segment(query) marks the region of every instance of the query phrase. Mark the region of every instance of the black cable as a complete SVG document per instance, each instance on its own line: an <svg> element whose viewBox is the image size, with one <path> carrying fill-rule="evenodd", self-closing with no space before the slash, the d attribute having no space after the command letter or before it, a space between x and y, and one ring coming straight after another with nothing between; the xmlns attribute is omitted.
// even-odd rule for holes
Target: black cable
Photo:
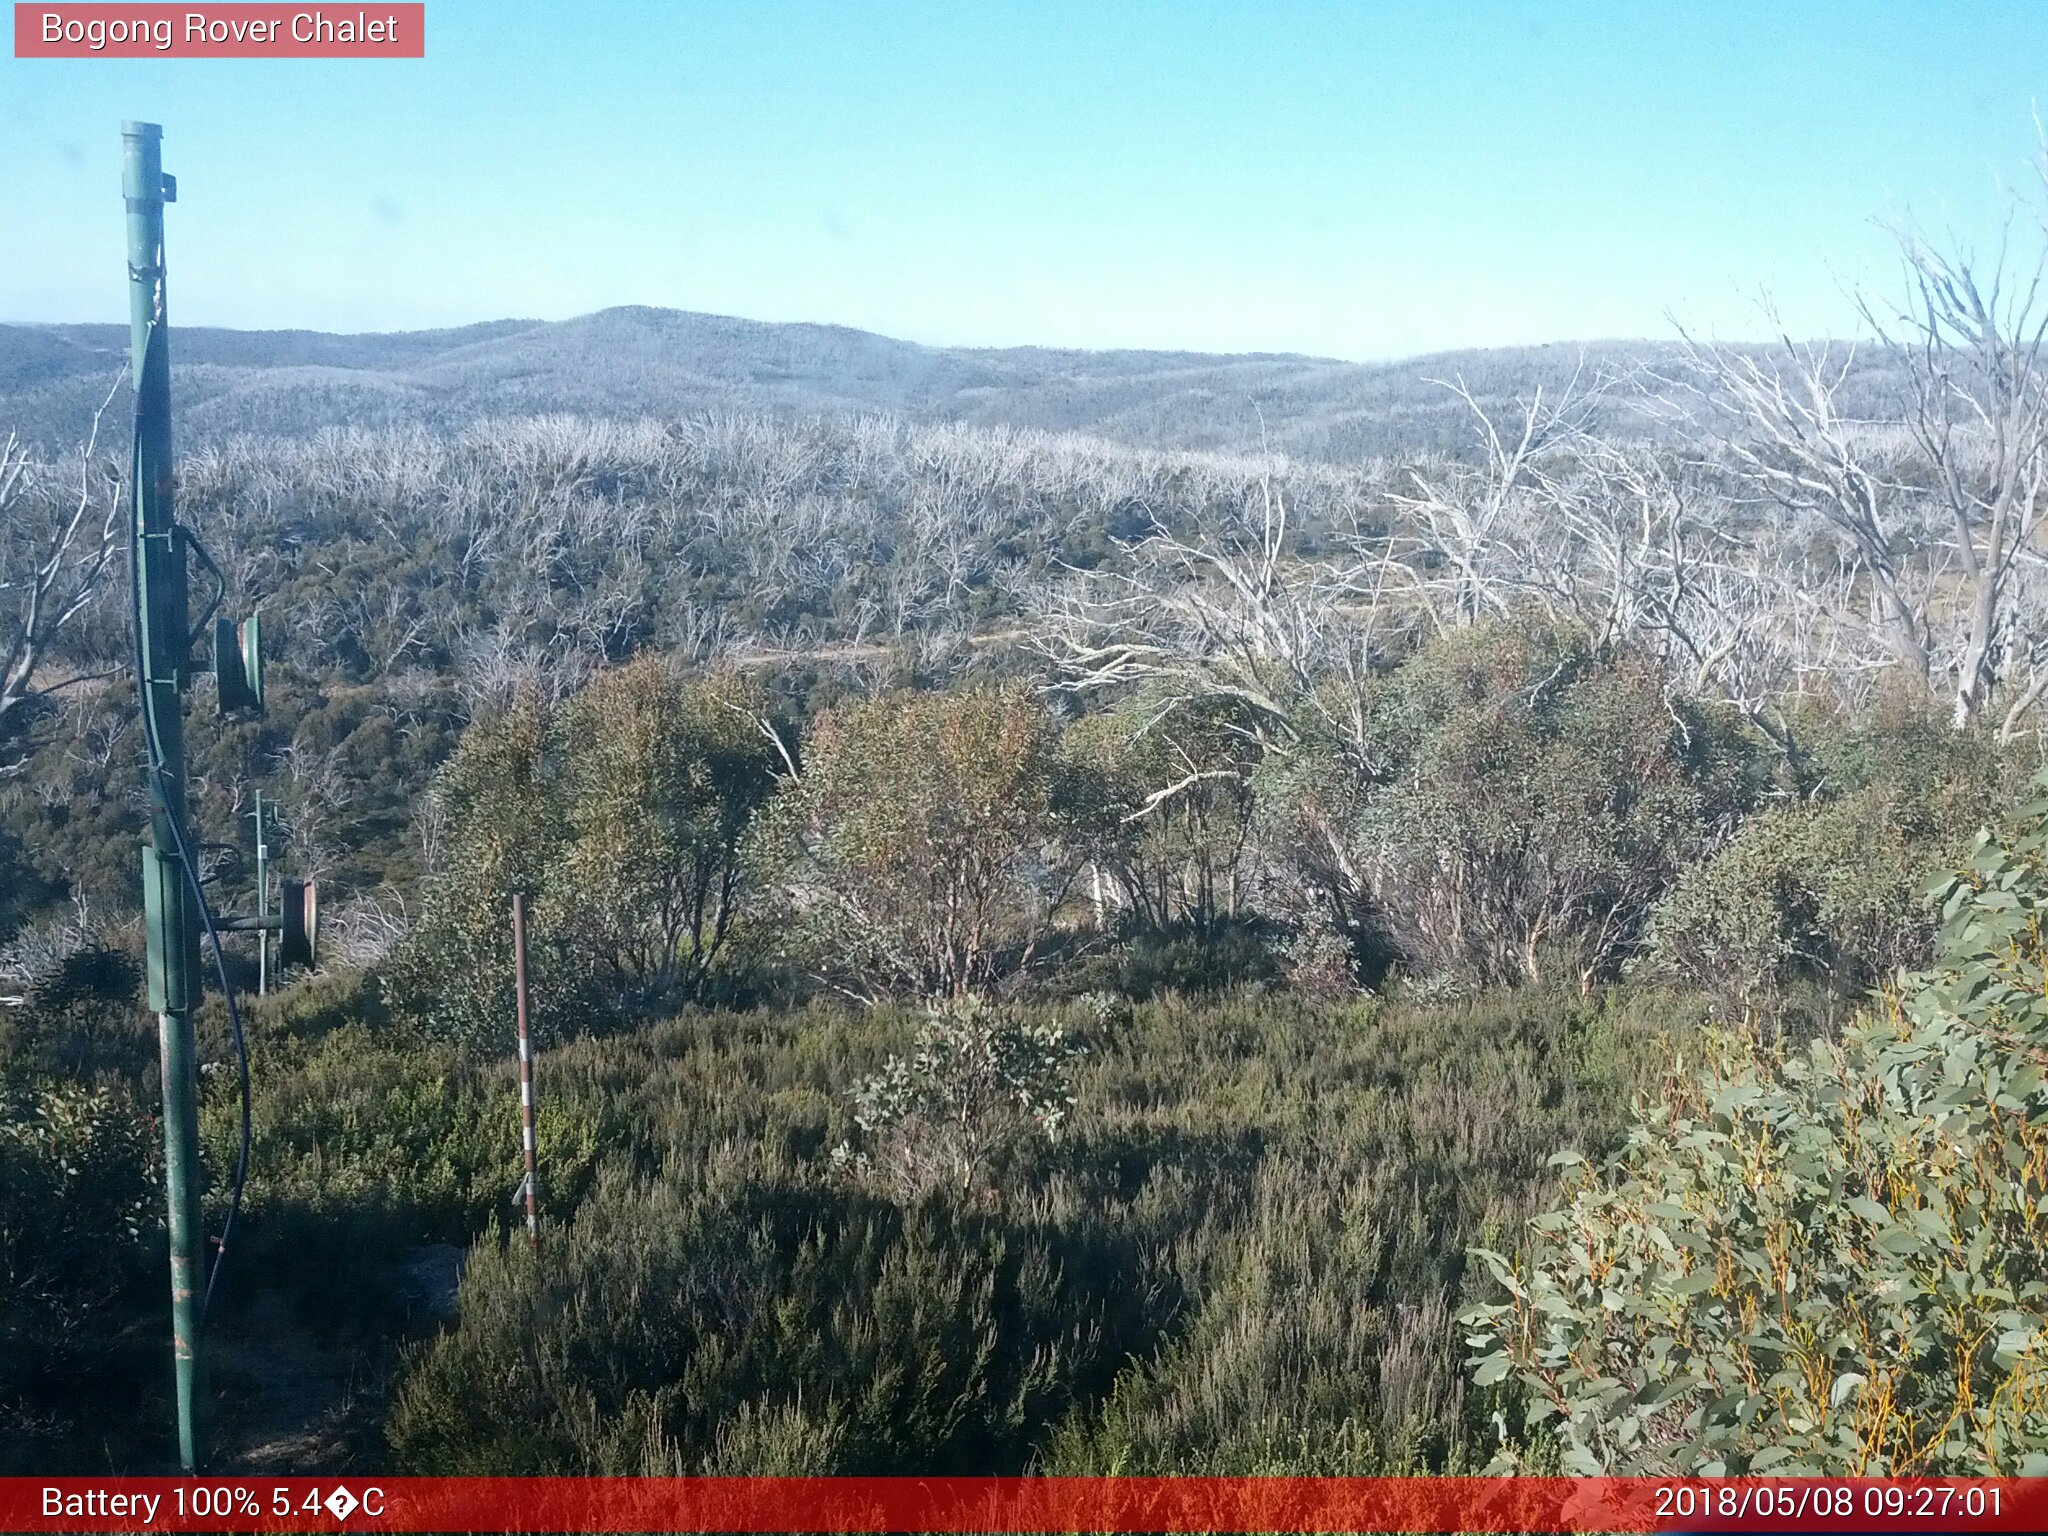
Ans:
<svg viewBox="0 0 2048 1536"><path fill-rule="evenodd" d="M225 964L222 941L204 891L198 869L173 809L173 795L157 728L143 636L144 617L141 607L141 534L138 517L129 518L129 563L134 671L137 680L148 765L170 829L177 856L211 945L216 973L229 1014L238 1063L240 1098L240 1143L229 1209L201 1299L199 1323L204 1326L243 1199L251 1145L251 1087L246 1039L236 997ZM142 397L138 390L131 475L132 497L142 496L140 456ZM145 377L151 352L158 344L158 328L152 323L145 342Z"/></svg>
<svg viewBox="0 0 2048 1536"><path fill-rule="evenodd" d="M204 1325L242 1203L251 1146L251 1087L247 1046L235 993L226 969L221 938L176 818L172 816L169 821L182 863L212 949L216 973L229 1014L237 1058L240 1104L240 1139L229 1208L201 1301L199 1323ZM159 781L165 776L159 766Z"/></svg>

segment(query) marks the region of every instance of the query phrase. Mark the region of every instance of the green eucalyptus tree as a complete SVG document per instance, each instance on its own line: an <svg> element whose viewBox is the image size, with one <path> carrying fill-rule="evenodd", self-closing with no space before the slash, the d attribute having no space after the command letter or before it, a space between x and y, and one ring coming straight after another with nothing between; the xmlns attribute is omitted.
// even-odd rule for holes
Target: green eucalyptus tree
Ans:
<svg viewBox="0 0 2048 1536"><path fill-rule="evenodd" d="M1555 1438L1569 1472L2038 1476L2048 1472L2048 956L2048 798L2038 798L2003 836L1980 835L1962 868L1933 892L1940 924L1937 964L1884 995L1842 1038L1767 1057L1723 1036L1708 1047L1705 1068L1676 1076L1661 1101L1648 1106L1614 1166L1582 1177L1567 1206L1536 1219L1519 1262L1481 1250L1507 1297L1467 1313L1478 1384L1515 1380L1527 1395L1529 1423Z"/></svg>

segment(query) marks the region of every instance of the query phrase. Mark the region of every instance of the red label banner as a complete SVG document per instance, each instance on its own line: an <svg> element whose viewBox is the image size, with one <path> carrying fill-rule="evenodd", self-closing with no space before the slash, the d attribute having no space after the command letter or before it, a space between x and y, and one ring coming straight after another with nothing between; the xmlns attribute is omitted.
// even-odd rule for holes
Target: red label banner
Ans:
<svg viewBox="0 0 2048 1536"><path fill-rule="evenodd" d="M16 58L424 58L424 3L367 4L303 5L260 3L197 4L14 4L14 50Z"/></svg>
<svg viewBox="0 0 2048 1536"><path fill-rule="evenodd" d="M0 1478L0 1530L12 1532L823 1532L874 1533L1231 1532L1991 1532L2048 1530L2048 1479L1975 1480L1768 1478L1691 1479L1387 1478L400 1478L357 1476L335 1479L219 1476L196 1478Z"/></svg>

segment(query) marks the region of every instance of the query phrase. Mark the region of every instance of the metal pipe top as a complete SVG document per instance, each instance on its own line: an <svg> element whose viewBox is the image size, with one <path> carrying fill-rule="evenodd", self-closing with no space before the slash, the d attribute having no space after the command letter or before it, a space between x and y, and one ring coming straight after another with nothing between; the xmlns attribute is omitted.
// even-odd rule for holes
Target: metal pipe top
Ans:
<svg viewBox="0 0 2048 1536"><path fill-rule="evenodd" d="M132 215L139 213L151 219L160 218L161 205L175 200L175 180L163 174L161 167L161 127L157 124L129 122L123 126L123 190Z"/></svg>

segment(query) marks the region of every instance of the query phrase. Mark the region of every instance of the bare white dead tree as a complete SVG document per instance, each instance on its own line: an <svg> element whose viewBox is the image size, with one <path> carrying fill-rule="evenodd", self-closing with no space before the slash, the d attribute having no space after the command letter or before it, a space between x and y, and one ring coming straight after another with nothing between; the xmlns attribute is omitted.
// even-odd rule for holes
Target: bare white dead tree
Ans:
<svg viewBox="0 0 2048 1536"><path fill-rule="evenodd" d="M1950 656L1945 660L1956 726L1967 727L1983 710L1994 687L2010 680L2020 685L2019 701L2036 692L2030 678L2034 647L2012 644L2016 590L2029 575L2048 486L2048 374L2044 374L2042 347L2048 316L2041 289L2048 272L2048 248L2036 253L2030 267L2011 265L2006 248L1987 266L1939 251L1912 233L1900 235L1909 278L1909 300L1882 320L1865 308L1881 338L1907 352L1912 396L1907 425L1919 459L1931 473L1934 514L1941 526L1940 557L1953 573L1935 597ZM2024 670L2016 676L2005 671L2017 660Z"/></svg>
<svg viewBox="0 0 2048 1536"><path fill-rule="evenodd" d="M1335 736L1352 751L1367 749L1358 688L1322 688L1327 677L1361 679L1370 668L1395 605L1390 599L1392 556L1361 538L1338 542L1337 558L1303 559L1278 465L1269 465L1257 478L1235 524L1211 534L1183 536L1157 520L1149 537L1123 545L1121 568L1087 577L1043 595L1033 644L1052 664L1055 690L1081 694L1139 690L1154 712L1147 728L1195 704L1230 703L1240 730L1267 751L1292 752L1307 721L1302 709L1324 712Z"/></svg>
<svg viewBox="0 0 2048 1536"><path fill-rule="evenodd" d="M1554 395L1538 389L1519 407L1519 420L1498 424L1461 379L1440 382L1467 406L1481 451L1476 463L1449 461L1410 468L1406 485L1388 493L1406 526L1393 545L1403 557L1401 567L1427 599L1427 610L1441 628L1460 627L1487 616L1505 616L1535 576L1529 541L1544 523L1544 509L1559 500L1558 474L1590 441L1586 423L1601 391L1583 380L1583 367Z"/></svg>
<svg viewBox="0 0 2048 1536"><path fill-rule="evenodd" d="M2010 621L2005 630L1997 663L1999 675L2014 680L1999 727L2000 742L2011 742L2031 719L2041 730L2039 705L2048 692L2048 553L2031 543L2018 553L2010 593Z"/></svg>
<svg viewBox="0 0 2048 1536"><path fill-rule="evenodd" d="M324 969L363 970L386 959L411 929L414 921L402 893L388 886L377 892L358 894L336 904L331 911L323 911L321 919L321 964Z"/></svg>
<svg viewBox="0 0 2048 1536"><path fill-rule="evenodd" d="M24 926L0 950L0 1007L22 1007L37 988L56 975L71 956L106 940L106 930L84 894L74 891L70 909Z"/></svg>
<svg viewBox="0 0 2048 1536"><path fill-rule="evenodd" d="M49 664L55 641L90 609L109 581L121 541L121 475L96 455L102 419L120 385L118 378L92 419L88 435L78 454L75 494L57 492L51 467L43 465L13 433L0 443L0 627L0 740L12 735L28 706L63 689L112 674L119 665L82 665L52 677Z"/></svg>
<svg viewBox="0 0 2048 1536"><path fill-rule="evenodd" d="M1512 527L1488 563L1517 572L1503 584L1536 606L1551 623L1578 633L1595 651L1626 647L1656 657L1666 674L1668 694L1731 705L1797 766L1800 755L1794 732L1794 700L1816 693L1846 705L1888 657L1870 650L1870 626L1859 618L1855 564L1787 533L1780 520L1761 517L1683 474L1667 453L1586 434L1573 441L1567 469L1543 476L1528 519Z"/></svg>
<svg viewBox="0 0 2048 1536"><path fill-rule="evenodd" d="M1921 515L1912 491L1902 480L1904 436L1849 412L1844 391L1854 366L1856 350L1823 343L1798 343L1782 332L1769 353L1684 337L1685 371L1666 378L1675 393L1700 399L1722 430L1714 446L1744 489L1789 514L1795 524L1829 533L1870 590L1872 624L1896 663L1920 684L1930 686L1934 666L1929 628L1929 582L1904 533Z"/></svg>
<svg viewBox="0 0 2048 1536"><path fill-rule="evenodd" d="M1366 718L1366 675L1424 625L1452 629L1490 616L1529 615L1576 634L1597 652L1629 647L1659 659L1671 694L1733 706L1799 768L1795 722L1802 697L1855 706L1894 657L1872 640L1886 632L1880 597L1853 545L1815 543L1783 509L1739 503L1677 453L1595 432L1590 416L1607 385L1523 400L1503 425L1457 382L1449 386L1470 410L1480 451L1474 460L1417 469L1384 497L1399 515L1391 531L1353 505L1351 522L1317 527L1314 558L1302 554L1279 483L1268 473L1238 528L1183 537L1158 524L1114 572L1067 586L1043 610L1039 643L1064 691L1142 691L1163 718L1185 703L1231 700L1261 745L1286 754L1305 725L1370 776L1376 757Z"/></svg>
<svg viewBox="0 0 2048 1536"><path fill-rule="evenodd" d="M1897 409L1863 415L1849 404L1856 391L1854 349L1793 342L1784 332L1767 352L1686 340L1687 372L1669 382L1706 403L1723 428L1717 451L1742 485L1790 515L1795 528L1826 535L1855 580L1838 613L1844 624L1859 620L1913 684L1944 701L1957 728L1969 727L2002 694L2008 735L2048 692L2038 673L2045 656L2024 616L2042 605L2032 590L2041 569L2037 546L2048 495L2048 383L2042 348L2048 329L2048 245L2019 260L2008 241L1989 262L1937 249L1914 232L1902 231L1903 297L1886 309L1864 300L1864 319L1905 379Z"/></svg>

